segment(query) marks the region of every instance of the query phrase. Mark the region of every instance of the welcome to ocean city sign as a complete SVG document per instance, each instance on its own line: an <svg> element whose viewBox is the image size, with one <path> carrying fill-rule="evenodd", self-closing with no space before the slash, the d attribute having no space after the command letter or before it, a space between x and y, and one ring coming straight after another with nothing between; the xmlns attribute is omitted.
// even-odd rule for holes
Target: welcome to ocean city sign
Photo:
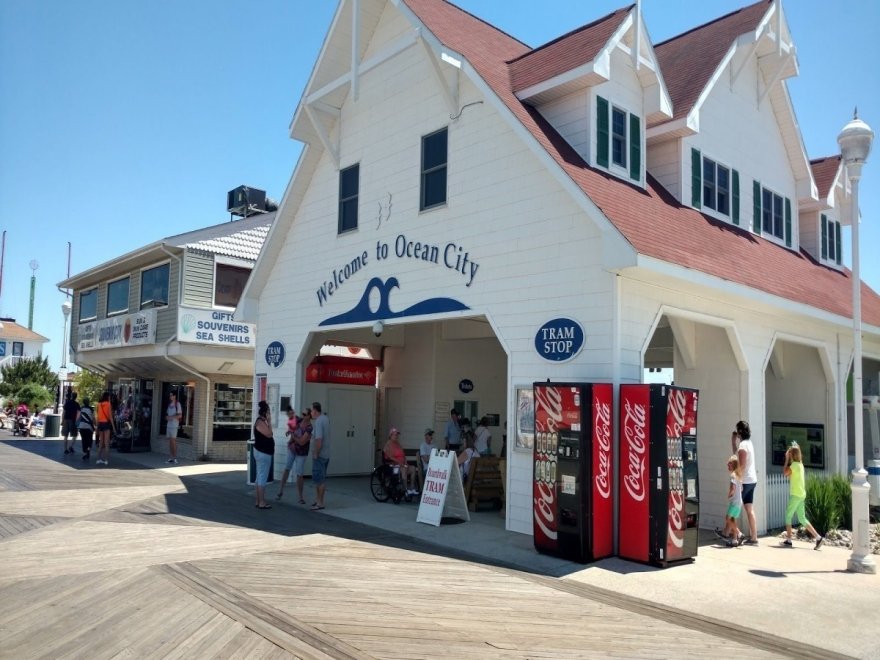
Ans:
<svg viewBox="0 0 880 660"><path fill-rule="evenodd" d="M178 314L178 341L183 342L216 345L240 348L253 348L255 344L255 324L234 321L232 312L180 307Z"/></svg>
<svg viewBox="0 0 880 660"><path fill-rule="evenodd" d="M470 287L479 269L479 264L471 260L470 253L461 246L453 242L448 242L442 245L414 241L403 234L399 234L392 243L377 241L373 255L366 250L343 265L332 269L330 276L320 285L316 292L319 305L323 306L344 283L357 273L368 266L372 258L377 262L386 260L393 256L398 259L415 260L440 266L458 273L467 279L465 286Z"/></svg>
<svg viewBox="0 0 880 660"><path fill-rule="evenodd" d="M155 343L156 329L156 310L148 309L134 314L120 315L80 325L78 332L78 350L82 351L138 345Z"/></svg>

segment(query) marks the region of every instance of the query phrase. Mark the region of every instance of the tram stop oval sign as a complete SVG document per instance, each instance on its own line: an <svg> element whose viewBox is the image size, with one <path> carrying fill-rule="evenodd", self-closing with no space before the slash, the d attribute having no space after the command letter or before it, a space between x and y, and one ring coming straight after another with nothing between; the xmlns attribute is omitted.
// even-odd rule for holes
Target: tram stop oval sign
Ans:
<svg viewBox="0 0 880 660"><path fill-rule="evenodd" d="M576 356L583 348L585 341L584 329L577 321L567 318L557 318L549 321L540 327L535 336L535 348L539 355L548 361L561 362L569 360Z"/></svg>

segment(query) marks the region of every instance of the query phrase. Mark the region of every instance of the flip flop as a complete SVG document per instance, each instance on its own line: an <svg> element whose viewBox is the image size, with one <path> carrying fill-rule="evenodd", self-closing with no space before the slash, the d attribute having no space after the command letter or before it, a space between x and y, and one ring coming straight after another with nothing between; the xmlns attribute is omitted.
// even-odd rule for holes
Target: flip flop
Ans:
<svg viewBox="0 0 880 660"><path fill-rule="evenodd" d="M307 502L303 499L300 499L299 502L300 505L305 505L306 503Z"/></svg>
<svg viewBox="0 0 880 660"><path fill-rule="evenodd" d="M322 506L320 506L316 503L311 506L311 510L314 511L322 510L326 507Z"/></svg>
<svg viewBox="0 0 880 660"><path fill-rule="evenodd" d="M262 506L258 506L257 508L262 510L271 509L272 507L272 506L267 504L267 505Z"/></svg>
<svg viewBox="0 0 880 660"><path fill-rule="evenodd" d="M280 492L276 495L275 499L280 501L282 499L283 493L284 492Z"/></svg>

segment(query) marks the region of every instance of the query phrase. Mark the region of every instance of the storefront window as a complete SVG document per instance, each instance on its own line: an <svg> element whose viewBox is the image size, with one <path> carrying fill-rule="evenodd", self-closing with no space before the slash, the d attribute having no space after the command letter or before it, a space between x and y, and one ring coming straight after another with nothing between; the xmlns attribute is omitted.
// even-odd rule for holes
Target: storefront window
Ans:
<svg viewBox="0 0 880 660"><path fill-rule="evenodd" d="M251 430L253 399L253 389L243 386L239 386L217 383L214 389L214 410L213 441L221 441L246 440L250 438Z"/></svg>

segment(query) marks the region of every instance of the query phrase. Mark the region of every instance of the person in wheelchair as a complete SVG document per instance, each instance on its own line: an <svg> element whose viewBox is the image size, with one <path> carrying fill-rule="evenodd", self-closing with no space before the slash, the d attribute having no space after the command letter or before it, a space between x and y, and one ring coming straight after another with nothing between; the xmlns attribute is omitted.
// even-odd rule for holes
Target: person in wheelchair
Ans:
<svg viewBox="0 0 880 660"><path fill-rule="evenodd" d="M383 449L383 458L385 463L394 466L399 467L401 477L404 481L406 488L406 494L409 496L418 495L416 471L416 467L408 464L406 458L404 451L399 441L400 432L397 428L392 427L389 433L389 438Z"/></svg>

